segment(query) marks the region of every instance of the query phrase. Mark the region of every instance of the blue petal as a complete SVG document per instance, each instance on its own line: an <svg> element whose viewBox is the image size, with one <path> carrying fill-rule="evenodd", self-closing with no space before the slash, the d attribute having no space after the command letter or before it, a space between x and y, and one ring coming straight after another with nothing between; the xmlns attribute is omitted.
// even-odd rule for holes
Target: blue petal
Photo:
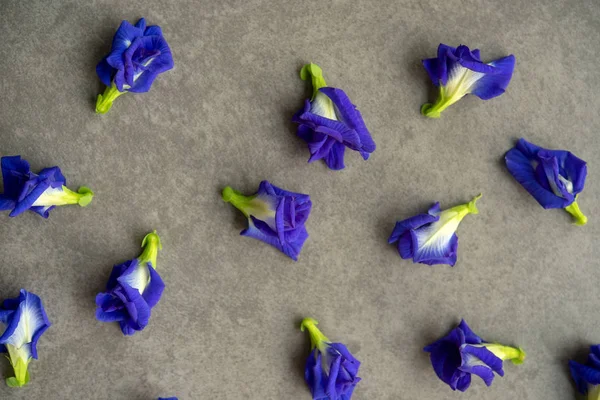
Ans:
<svg viewBox="0 0 600 400"><path fill-rule="evenodd" d="M25 183L30 177L30 167L28 162L19 156L6 156L1 158L1 168L3 177L4 191L4 195L10 198L18 198Z"/></svg>
<svg viewBox="0 0 600 400"><path fill-rule="evenodd" d="M477 347L469 345L465 345L461 347L462 365L459 367L462 371L478 375L483 379L487 386L490 386L494 378L493 372L495 372L502 376L504 375L502 367L503 365L502 360L484 347Z"/></svg>
<svg viewBox="0 0 600 400"><path fill-rule="evenodd" d="M588 389L588 384L596 385L600 384L600 370L578 363L574 361L570 360L569 363L570 372L572 377L575 381L579 392L583 394L587 393Z"/></svg>
<svg viewBox="0 0 600 400"><path fill-rule="evenodd" d="M569 205L569 201L555 195L552 191L545 188L539 183L533 167L529 158L517 148L513 148L506 153L505 158L506 165L509 171L513 176L538 202L541 206L547 209L554 208L563 208Z"/></svg>
<svg viewBox="0 0 600 400"><path fill-rule="evenodd" d="M330 87L324 87L318 90L322 93L329 97L334 104L337 118L349 127L357 132L360 140L360 150L366 160L369 154L376 150L376 146L366 126L359 110L352 103L349 98L343 90Z"/></svg>
<svg viewBox="0 0 600 400"><path fill-rule="evenodd" d="M141 18L136 22L135 27L141 29L141 30L145 30L146 28L146 20L143 18Z"/></svg>
<svg viewBox="0 0 600 400"><path fill-rule="evenodd" d="M333 170L341 170L345 168L344 160L344 156L346 147L344 144L337 142L333 142L331 147L329 151L325 157L324 155L325 162L328 167ZM310 162L315 160L309 160Z"/></svg>
<svg viewBox="0 0 600 400"><path fill-rule="evenodd" d="M161 297L165 287L165 285L160 276L151 265L151 263L148 263L148 268L150 275L150 281L148 285L144 291L142 295L144 299L150 308L154 307L159 301Z"/></svg>
<svg viewBox="0 0 600 400"><path fill-rule="evenodd" d="M327 379L326 373L322 370L322 357L320 352L317 349L313 349L307 359L305 367L305 380L309 388L314 399L326 399L327 397L325 390Z"/></svg>
<svg viewBox="0 0 600 400"><path fill-rule="evenodd" d="M391 235L388 240L388 243L391 244L399 240L400 236L406 232L410 230L416 229L428 224L439 220L439 217L428 213L429 214L420 214L401 221L397 222L393 230ZM437 206L439 209L439 201L434 207Z"/></svg>
<svg viewBox="0 0 600 400"><path fill-rule="evenodd" d="M15 207L16 203L14 199L9 197L5 195L0 194L0 211L4 211L11 210Z"/></svg>
<svg viewBox="0 0 600 400"><path fill-rule="evenodd" d="M99 293L96 297L96 303L97 307L96 312L96 317L99 321L104 322L116 322L125 320L128 317L125 311L122 307L123 307L118 298L109 293ZM115 304L119 304L119 308L115 307Z"/></svg>
<svg viewBox="0 0 600 400"><path fill-rule="evenodd" d="M165 39L160 36L143 36L136 39L123 55L125 75L125 80L130 87L127 91L138 92L147 92L157 75L173 68L174 65L170 49Z"/></svg>
<svg viewBox="0 0 600 400"><path fill-rule="evenodd" d="M411 231L412 243L413 250L415 248L413 259L414 263L422 263L427 265L446 264L451 266L455 265L457 259L458 237L454 232L447 232L433 224Z"/></svg>
<svg viewBox="0 0 600 400"><path fill-rule="evenodd" d="M133 260L129 260L121 264L114 266L112 270L109 278L107 283L106 290L109 291L113 290L118 284L118 278L122 276L126 271L131 271L137 266L138 260L134 258Z"/></svg>
<svg viewBox="0 0 600 400"><path fill-rule="evenodd" d="M114 36L112 43L111 51L106 58L107 63L114 68L120 70L124 69L123 54L131 45L137 37L143 36L144 32L143 30L130 24L128 21L123 21Z"/></svg>
<svg viewBox="0 0 600 400"><path fill-rule="evenodd" d="M19 306L16 311L12 314L12 319L9 323L7 328L0 338L0 343L5 344L10 344L18 348L20 348L26 344L30 344L31 356L37 359L37 342L41 336L48 328L50 324L40 299L38 296L21 289L19 298L20 302Z"/></svg>
<svg viewBox="0 0 600 400"><path fill-rule="evenodd" d="M443 44L439 44L437 52L437 57L423 60L423 64L433 84L437 86L441 85L446 85L448 77L448 70L447 65L448 59L448 55L453 53L457 50L454 48Z"/></svg>
<svg viewBox="0 0 600 400"><path fill-rule="evenodd" d="M148 324L150 316L150 308L138 290L127 285L122 285L127 300L124 304L131 318L128 322L130 327L133 327L134 330L143 330ZM120 325L124 334L130 335L131 331L128 329L123 329L123 325Z"/></svg>
<svg viewBox="0 0 600 400"><path fill-rule="evenodd" d="M96 68L96 72L101 82L107 86L111 86L112 78L116 70L107 63L106 57L97 64Z"/></svg>
<svg viewBox="0 0 600 400"><path fill-rule="evenodd" d="M492 73L488 73L476 82L471 92L473 94L484 100L487 100L500 95L504 93L511 80L515 64L515 57L511 55L494 61L488 64L494 67L494 71Z"/></svg>
<svg viewBox="0 0 600 400"><path fill-rule="evenodd" d="M456 389L463 392L467 390L469 387L471 383L471 374L465 374L461 378L460 377L456 383Z"/></svg>
<svg viewBox="0 0 600 400"><path fill-rule="evenodd" d="M463 332L465 340L465 343L472 344L481 344L484 340L474 333L464 320L465 319L462 319L458 327Z"/></svg>
<svg viewBox="0 0 600 400"><path fill-rule="evenodd" d="M151 36L153 35L162 37L163 35L162 31L160 27L156 25L154 25L146 28L144 32L144 36Z"/></svg>

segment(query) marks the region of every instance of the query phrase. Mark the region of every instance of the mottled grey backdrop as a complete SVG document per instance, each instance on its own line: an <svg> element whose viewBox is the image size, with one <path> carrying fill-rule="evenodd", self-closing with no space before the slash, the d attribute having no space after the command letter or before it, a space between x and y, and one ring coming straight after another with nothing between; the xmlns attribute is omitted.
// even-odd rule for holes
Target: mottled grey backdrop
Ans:
<svg viewBox="0 0 600 400"><path fill-rule="evenodd" d="M298 1L235 0L175 1L97 1L1 0L0 5L0 155L22 154L36 169L59 164L72 188L87 184L97 193L90 208L72 206L54 210L47 221L30 212L15 219L0 215L0 298L13 297L22 287L41 296L53 325L39 341L39 359L30 365L31 384L19 390L0 385L0 399L74 399L149 400L173 394L184 400L213 399L311 399L303 381L303 365L309 342L297 327L303 315L315 317L329 338L345 342L363 364L354 400L412 399L561 400L575 398L566 362L571 356L584 361L588 344L600 342L598 286L600 282L600 113L598 54L600 35L600 6L596 0ZM311 91L298 77L299 68L309 60L322 65L328 84L343 88L359 107L378 147L368 162L348 152L345 171L330 171L321 163L307 165L309 153L289 120ZM140 16L162 27L174 55L175 69L159 77L149 94L121 96L106 116L94 114L95 96L104 89L95 74L95 65L106 52L122 18L135 22ZM419 60L435 55L438 43L479 47L485 61L514 53L518 63L507 94L487 102L468 97L447 110L439 121L419 116L420 104L432 99L432 89ZM583 228L571 225L568 214L559 210L544 211L508 174L502 163L504 153L521 136L542 146L569 149L589 163L589 179L578 203L591 221ZM167 286L147 328L133 337L123 337L117 325L95 321L94 295L103 288L113 264L135 257L144 234L156 228L165 244L157 265ZM314 206L307 226L310 236L296 264L266 244L238 236L245 220L219 198L225 184L251 194L263 178L287 189L311 194ZM524 366L505 365L506 377L496 379L489 389L477 378L466 394L454 393L436 377L421 347L446 332L463 317L484 339L521 345L529 354ZM386 241L395 221L425 210L438 199L444 207L466 202L481 191L480 215L466 217L459 229L459 257L456 267L415 265L402 259ZM0 373L10 374L7 360L0 362Z"/></svg>

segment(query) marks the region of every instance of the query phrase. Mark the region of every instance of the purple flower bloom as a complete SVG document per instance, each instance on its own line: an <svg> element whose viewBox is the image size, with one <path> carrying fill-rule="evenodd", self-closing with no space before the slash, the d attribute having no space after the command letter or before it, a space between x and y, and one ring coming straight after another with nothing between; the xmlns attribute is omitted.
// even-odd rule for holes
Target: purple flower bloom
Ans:
<svg viewBox="0 0 600 400"><path fill-rule="evenodd" d="M310 213L312 205L309 195L286 191L275 186L266 181L262 181L256 194L249 196L245 196L234 190L229 186L224 189L222 195L224 201L230 203L243 213L248 219L248 228L242 231L241 235L255 238L265 242L275 247L291 258L296 261L308 234L304 225Z"/></svg>
<svg viewBox="0 0 600 400"><path fill-rule="evenodd" d="M40 337L51 326L40 298L34 294L21 289L19 297L4 300L0 308L0 321L5 327L0 339L1 351L7 353L16 376L5 379L9 387L21 387L29 382L29 373L27 369L31 359L38 359L37 344Z"/></svg>
<svg viewBox="0 0 600 400"><path fill-rule="evenodd" d="M114 100L123 93L128 92L140 93L149 91L153 82L158 75L173 68L174 64L171 52L159 26L152 26L146 27L146 22L143 17L133 26L127 21L123 21L114 36L111 51L96 67L97 76L108 87L103 95L99 95L96 107L96 112L105 113L110 109Z"/></svg>
<svg viewBox="0 0 600 400"><path fill-rule="evenodd" d="M362 379L357 376L360 365L359 361L350 353L345 345L341 343L333 343L315 326L319 323L311 318L305 318L300 326L302 331L307 330L311 339L311 352L307 360L305 368L305 380L311 391L314 400L350 400L357 383Z"/></svg>
<svg viewBox="0 0 600 400"><path fill-rule="evenodd" d="M515 63L515 57L511 55L488 63L483 63L480 58L480 53L478 49L471 51L464 45L454 48L440 43L437 57L423 60L423 64L433 84L439 87L439 96L435 104L427 103L422 106L421 113L427 117L439 118L442 111L468 94L473 94L484 100L491 99L504 93L511 79Z"/></svg>
<svg viewBox="0 0 600 400"><path fill-rule="evenodd" d="M148 324L151 314L151 309L159 302L165 286L161 278L155 269L158 252L162 248L159 236L154 232L149 234L142 240L143 253L137 258L115 266L112 271L106 288L106 292L100 293L95 297L97 306L96 317L100 322L119 322L123 335L132 335L137 331L143 330Z"/></svg>
<svg viewBox="0 0 600 400"><path fill-rule="evenodd" d="M429 209L427 214L422 214L397 222L387 243L397 243L397 248L400 256L404 259L412 258L414 263L421 263L429 265L440 264L447 264L454 267L457 259L458 238L455 232L463 218L469 214L479 214L475 203L481 196L480 194L468 203L442 211L439 202Z"/></svg>
<svg viewBox="0 0 600 400"><path fill-rule="evenodd" d="M600 344L591 346L587 361L585 364L581 364L572 360L569 361L569 366L572 378L575 380L578 390L581 394L585 394L589 392L588 399L598 399L600 395Z"/></svg>
<svg viewBox="0 0 600 400"><path fill-rule="evenodd" d="M339 170L344 168L344 155L346 147L359 152L366 161L376 147L360 113L352 103L344 91L327 86L320 67L312 63L306 65L302 68L300 76L304 81L312 77L313 91L312 101L306 100L304 108L293 117L293 121L299 124L297 135L307 142L310 153L309 163L323 158L330 169Z"/></svg>
<svg viewBox="0 0 600 400"><path fill-rule="evenodd" d="M507 168L514 177L538 202L544 209L557 208L563 208L574 217L577 225L586 225L587 219L580 210L576 200L577 195L583 190L587 173L586 162L578 158L568 151L560 150L548 150L535 145L521 138L513 149L509 150L505 156Z"/></svg>
<svg viewBox="0 0 600 400"><path fill-rule="evenodd" d="M487 386L491 385L494 378L494 372L503 377L503 360L510 360L515 364L522 364L527 354L521 349L494 343L488 343L475 334L462 319L460 325L451 331L448 335L425 347L424 351L429 352L432 365L438 377L454 390L465 391L470 386L472 373L482 378Z"/></svg>
<svg viewBox="0 0 600 400"><path fill-rule="evenodd" d="M11 210L10 217L14 217L28 210L35 212L45 218L49 217L49 212L56 206L72 204L78 204L84 208L92 201L93 193L88 187L80 187L78 192L74 192L66 187L66 180L58 167L45 168L37 174L31 172L29 164L26 160L22 160L20 156L8 156L1 159L1 165L4 187L4 192L0 197L0 210Z"/></svg>

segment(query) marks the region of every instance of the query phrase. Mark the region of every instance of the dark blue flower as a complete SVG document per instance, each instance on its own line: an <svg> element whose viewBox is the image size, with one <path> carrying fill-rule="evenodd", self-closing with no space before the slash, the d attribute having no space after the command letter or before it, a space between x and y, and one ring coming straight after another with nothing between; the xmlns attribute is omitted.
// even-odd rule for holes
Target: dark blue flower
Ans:
<svg viewBox="0 0 600 400"><path fill-rule="evenodd" d="M572 360L569 361L569 366L572 378L575 380L578 390L581 394L585 394L589 392L588 399L598 399L600 395L600 345L592 345L590 347L590 351L586 364L581 364Z"/></svg>
<svg viewBox="0 0 600 400"><path fill-rule="evenodd" d="M344 155L346 147L359 152L366 161L376 147L360 113L347 96L344 91L327 86L320 67L312 63L306 65L302 68L300 76L304 81L312 77L313 91L312 101L306 100L304 108L293 117L293 121L299 124L297 135L307 142L310 153L309 163L323 158L330 169L339 170L344 168Z"/></svg>
<svg viewBox="0 0 600 400"><path fill-rule="evenodd" d="M28 365L31 359L38 359L37 343L42 334L51 326L40 298L34 294L21 289L19 297L4 300L0 308L0 321L5 327L0 339L1 351L7 353L15 373L15 377L6 378L7 385L13 387L21 387L28 383L29 379Z"/></svg>
<svg viewBox="0 0 600 400"><path fill-rule="evenodd" d="M266 181L262 181L256 194L249 196L245 196L234 190L229 186L224 189L222 194L223 200L230 203L243 213L248 219L248 228L242 231L241 235L255 238L265 242L275 247L291 258L296 261L308 234L304 225L310 213L312 205L309 195L286 191L275 186Z"/></svg>
<svg viewBox="0 0 600 400"><path fill-rule="evenodd" d="M455 232L463 218L469 214L479 214L475 203L481 196L480 194L468 203L453 207L442 211L439 202L429 209L427 214L420 214L401 221L397 222L387 243L397 243L397 248L400 256L404 259L412 258L414 263L421 263L429 265L440 264L447 264L454 267L457 259L458 238Z"/></svg>
<svg viewBox="0 0 600 400"><path fill-rule="evenodd" d="M490 386L494 378L494 372L503 377L503 360L510 360L515 364L521 364L527 356L522 349L484 341L471 330L463 319L458 327L453 329L448 335L425 347L424 351L429 352L432 365L438 377L454 390L465 391L470 386L472 373L483 379L486 385Z"/></svg>
<svg viewBox="0 0 600 400"><path fill-rule="evenodd" d="M119 322L123 335L132 335L137 331L143 330L148 324L151 314L151 309L159 302L165 286L160 276L155 270L158 251L162 248L159 236L154 232L147 235L142 242L143 252L139 257L121 264L114 267L107 283L106 292L100 293L95 297L97 306L96 317L100 322Z"/></svg>
<svg viewBox="0 0 600 400"><path fill-rule="evenodd" d="M146 27L146 21L142 18L133 27L127 20L122 22L113 39L111 51L96 67L97 76L108 87L103 95L99 95L96 107L96 112L104 114L110 109L114 100L123 93L128 92L140 93L149 91L153 82L158 75L173 68L174 64L169 46L165 39L159 26L152 26Z"/></svg>
<svg viewBox="0 0 600 400"><path fill-rule="evenodd" d="M66 187L66 180L58 167L45 168L37 174L30 171L29 163L18 156L8 156L1 159L1 165L4 187L4 192L0 197L0 210L10 210L10 216L14 217L28 210L32 211L46 218L54 207L71 204L78 204L84 208L92 201L93 193L88 187L80 187L78 192L74 192Z"/></svg>
<svg viewBox="0 0 600 400"><path fill-rule="evenodd" d="M435 104L427 103L422 106L421 113L427 117L439 118L442 111L468 94L473 94L484 100L491 99L504 93L511 79L515 63L515 57L511 55L488 63L483 63L480 58L480 53L478 49L470 51L468 47L463 45L455 48L440 43L437 57L423 60L423 64L433 84L439 87L439 96Z"/></svg>
<svg viewBox="0 0 600 400"><path fill-rule="evenodd" d="M535 145L521 138L513 149L509 150L505 156L507 168L514 177L538 202L544 209L563 208L574 217L577 225L584 225L587 221L587 217L582 214L576 201L577 195L583 190L587 173L586 162L578 158L568 151L558 150L548 150Z"/></svg>
<svg viewBox="0 0 600 400"><path fill-rule="evenodd" d="M311 391L314 400L350 400L357 383L362 379L357 376L360 365L359 361L350 353L345 345L341 343L333 343L315 326L319 323L311 318L305 318L300 326L302 331L307 330L311 340L311 351L305 366L305 380Z"/></svg>

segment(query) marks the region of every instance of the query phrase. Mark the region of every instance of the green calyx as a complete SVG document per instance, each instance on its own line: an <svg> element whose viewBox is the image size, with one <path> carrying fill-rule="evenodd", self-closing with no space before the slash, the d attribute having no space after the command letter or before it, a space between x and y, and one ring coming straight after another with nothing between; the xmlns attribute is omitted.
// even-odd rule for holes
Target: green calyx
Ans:
<svg viewBox="0 0 600 400"><path fill-rule="evenodd" d="M496 343L487 343L482 346L504 361L509 360L514 364L517 365L523 364L526 357L526 353L523 349L514 347L506 346Z"/></svg>
<svg viewBox="0 0 600 400"><path fill-rule="evenodd" d="M104 114L108 112L112 106L115 99L127 91L119 92L114 82L109 86L107 86L103 94L98 95L95 109L96 113L100 114Z"/></svg>
<svg viewBox="0 0 600 400"><path fill-rule="evenodd" d="M454 103L460 99L453 98L455 96L449 96L446 92L446 88L440 84L439 87L439 93L438 98L435 103L426 103L422 105L421 110L421 114L427 117L432 118L440 118L441 112Z"/></svg>
<svg viewBox="0 0 600 400"><path fill-rule="evenodd" d="M23 387L29 382L30 378L28 370L28 365L31 359L30 357L27 357L22 348L19 349L12 345L8 344L6 346L8 353L7 359L8 358L13 368L15 375L14 377L10 377L6 379L6 384L10 387Z"/></svg>
<svg viewBox="0 0 600 400"><path fill-rule="evenodd" d="M317 64L310 63L303 66L300 72L300 78L303 80L307 80L311 77L313 89L313 95L311 100L314 100L320 88L327 87L326 82L322 74L322 70Z"/></svg>
<svg viewBox="0 0 600 400"><path fill-rule="evenodd" d="M322 351L326 343L330 343L329 339L317 328L318 323L319 322L312 318L308 317L303 319L300 328L303 333L306 329L308 331L311 341L311 350L316 348Z"/></svg>
<svg viewBox="0 0 600 400"><path fill-rule="evenodd" d="M453 207L449 211L455 212L460 219L469 214L478 214L479 212L476 203L482 196L482 194L480 194L475 197L468 203Z"/></svg>
<svg viewBox="0 0 600 400"><path fill-rule="evenodd" d="M274 216L275 212L269 208L269 204L256 197L256 195L246 196L228 186L222 190L222 199L226 202L231 204L244 214L248 218L252 215L256 217L266 218Z"/></svg>
<svg viewBox="0 0 600 400"><path fill-rule="evenodd" d="M574 224L578 226L582 226L586 224L588 219L587 218L581 211L576 201L575 201L568 206L564 208L569 214L571 214L574 219Z"/></svg>
<svg viewBox="0 0 600 400"><path fill-rule="evenodd" d="M83 207L84 207L90 204L93 198L94 194L90 188L83 186L79 188L77 192L72 191L67 187L63 185L61 190L53 190L45 192L35 201L34 206L40 206L44 207L70 205L78 204Z"/></svg>
<svg viewBox="0 0 600 400"><path fill-rule="evenodd" d="M162 246L160 238L155 229L153 232L147 234L142 241L142 245L141 245L144 249L142 253L138 258L139 263L146 263L150 262L153 268L156 269L157 267L157 258L159 250L162 250Z"/></svg>

